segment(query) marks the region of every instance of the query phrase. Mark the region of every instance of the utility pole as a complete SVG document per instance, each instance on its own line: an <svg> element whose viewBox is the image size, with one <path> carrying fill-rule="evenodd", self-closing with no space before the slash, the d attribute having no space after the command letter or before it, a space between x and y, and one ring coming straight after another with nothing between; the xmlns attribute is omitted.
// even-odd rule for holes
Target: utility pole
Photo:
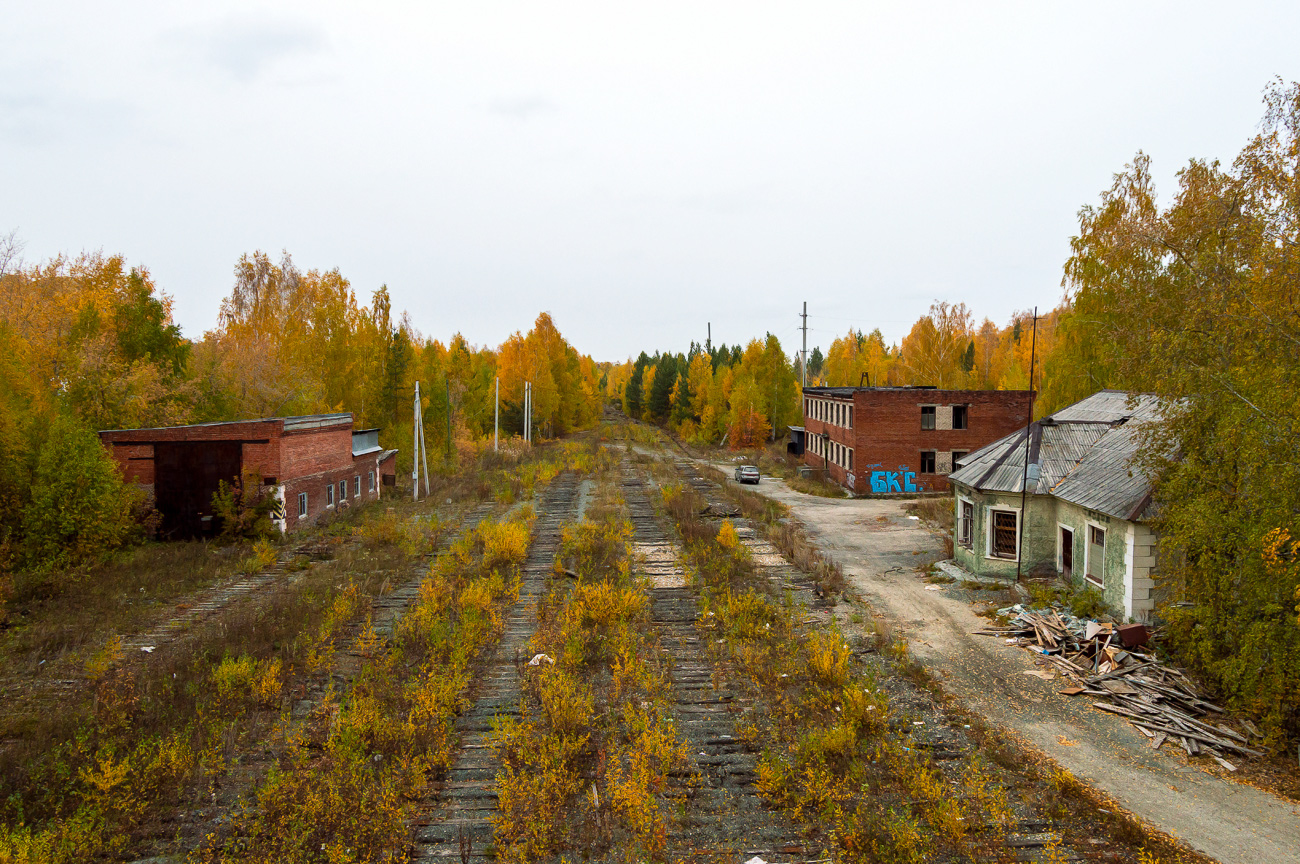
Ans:
<svg viewBox="0 0 1300 864"><path fill-rule="evenodd" d="M525 443L531 444L531 382L525 382L523 431Z"/></svg>
<svg viewBox="0 0 1300 864"><path fill-rule="evenodd" d="M706 342L706 350L710 355L710 359L712 359L711 354L711 321L706 324L707 329Z"/></svg>
<svg viewBox="0 0 1300 864"><path fill-rule="evenodd" d="M807 303L804 301L801 315L802 323L801 379L801 387L807 388Z"/></svg>
<svg viewBox="0 0 1300 864"><path fill-rule="evenodd" d="M494 423L494 452L499 451L499 376L495 378Z"/></svg>
<svg viewBox="0 0 1300 864"><path fill-rule="evenodd" d="M413 414L413 500L419 501L419 483L421 466L423 467L426 497L431 493L427 460L427 448L425 444L420 387L418 380L415 384Z"/></svg>
<svg viewBox="0 0 1300 864"><path fill-rule="evenodd" d="M1020 580L1023 558L1023 537L1026 518L1027 482L1030 475L1030 452L1031 432L1034 398L1033 379L1036 345L1037 306L1033 313L1033 332L1031 338L1031 361L1029 371L1029 407L1026 425L1024 467L1022 475L1022 504L1018 521L1017 554L1017 584ZM1034 478L1037 482L1041 472L1035 465Z"/></svg>
<svg viewBox="0 0 1300 864"><path fill-rule="evenodd" d="M420 404L419 381L416 381L414 391L413 424L413 446L412 450L413 466L412 476L413 482L413 500L418 501L419 475L419 444Z"/></svg>
<svg viewBox="0 0 1300 864"><path fill-rule="evenodd" d="M446 382L447 416L446 458L449 463L451 458L452 434L452 407L450 397L449 377Z"/></svg>

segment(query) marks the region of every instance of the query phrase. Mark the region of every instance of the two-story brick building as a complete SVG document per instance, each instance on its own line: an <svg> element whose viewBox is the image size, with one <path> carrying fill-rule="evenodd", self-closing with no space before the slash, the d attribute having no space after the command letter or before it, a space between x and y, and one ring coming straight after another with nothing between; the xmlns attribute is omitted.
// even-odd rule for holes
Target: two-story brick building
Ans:
<svg viewBox="0 0 1300 864"><path fill-rule="evenodd" d="M803 389L805 465L826 469L830 478L857 494L901 494L948 491L947 475L953 471L954 460L1024 427L1033 393L1027 391L943 390L932 387L812 387Z"/></svg>
<svg viewBox="0 0 1300 864"><path fill-rule="evenodd" d="M378 500L382 486L395 482L395 451L380 448L377 429L354 430L351 413L340 413L199 424L174 427L102 431L99 438L120 466L127 481L141 486L163 518L162 533L173 537L200 536L214 530L212 500L220 482L235 482L246 472L255 471L281 504L277 526L289 532L322 516L366 500Z"/></svg>

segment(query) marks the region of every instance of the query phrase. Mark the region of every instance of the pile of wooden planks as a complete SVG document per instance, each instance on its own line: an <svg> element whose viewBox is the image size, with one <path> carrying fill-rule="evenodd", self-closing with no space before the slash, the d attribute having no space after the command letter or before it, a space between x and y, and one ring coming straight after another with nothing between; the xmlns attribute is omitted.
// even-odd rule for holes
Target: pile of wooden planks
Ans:
<svg viewBox="0 0 1300 864"><path fill-rule="evenodd" d="M986 628L975 633L1005 638L1008 644L1023 646L1041 656L1040 661L1076 684L1061 693L1093 697L1092 707L1125 717L1149 739L1153 749L1159 749L1167 740L1194 756L1203 752L1228 770L1237 770L1227 757L1258 756L1263 754L1247 745L1261 734L1250 722L1242 720L1238 731L1221 722L1222 708L1202 698L1194 685L1181 671L1160 664L1152 654L1121 645L1114 625L1081 619L1057 609L1035 610L1018 606L1000 611L1014 615L1006 626Z"/></svg>

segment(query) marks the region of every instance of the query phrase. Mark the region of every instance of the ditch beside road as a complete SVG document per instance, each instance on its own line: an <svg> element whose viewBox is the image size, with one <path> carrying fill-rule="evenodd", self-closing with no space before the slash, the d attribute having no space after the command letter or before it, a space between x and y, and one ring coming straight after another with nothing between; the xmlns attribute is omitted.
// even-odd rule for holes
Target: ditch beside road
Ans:
<svg viewBox="0 0 1300 864"><path fill-rule="evenodd" d="M933 590L914 571L945 556L937 538L904 512L902 501L887 499L828 499L795 492L780 480L765 476L757 487L747 487L788 506L824 551L842 565L848 584L908 642L912 653L962 705L1039 751L1152 826L1221 861L1244 864L1300 862L1300 805L1245 785L1225 780L1150 749L1147 739L1128 724L1057 693L1062 679L1048 682L1022 672L1037 670L1028 652L1007 647L1001 640L970 634L988 624L952 589ZM858 629L850 622L851 604L842 604L835 612L846 632ZM730 476L734 466L727 463L708 463Z"/></svg>

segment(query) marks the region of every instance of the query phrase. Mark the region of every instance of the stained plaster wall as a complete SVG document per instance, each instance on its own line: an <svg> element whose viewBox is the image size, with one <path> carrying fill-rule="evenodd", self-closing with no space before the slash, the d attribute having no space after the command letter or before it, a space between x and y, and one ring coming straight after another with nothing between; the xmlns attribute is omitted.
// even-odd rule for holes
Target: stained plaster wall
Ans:
<svg viewBox="0 0 1300 864"><path fill-rule="evenodd" d="M989 508L1021 510L1021 498L1020 494L982 493L954 483L955 524L961 519L960 500L965 499L974 503L974 517L971 548L966 548L954 543L954 558L963 568L978 575L1014 579L1017 572L1017 560L988 556L988 530L990 526ZM1046 564L1053 565L1056 555L1051 526L1054 522L1056 500L1049 496L1029 495L1025 502L1024 524L1022 532L1024 557L1020 568L1022 574L1028 574L1037 566Z"/></svg>
<svg viewBox="0 0 1300 864"><path fill-rule="evenodd" d="M1073 583L1079 587L1092 584L1085 581L1088 558L1088 526L1097 525L1106 531L1102 592L1106 603L1129 619L1145 620L1153 606L1156 537L1148 526L1117 518L1048 496L1029 496L1023 536L1024 559L1020 569L1023 574L1048 568L1055 572L1061 572L1063 558L1060 543L1060 527L1069 528L1073 534ZM975 506L971 549L954 544L954 560L965 569L978 575L1014 579L1017 561L986 556L989 507L1020 509L1020 496L1015 494L981 493L955 483L955 523L960 520L960 500L970 500Z"/></svg>

